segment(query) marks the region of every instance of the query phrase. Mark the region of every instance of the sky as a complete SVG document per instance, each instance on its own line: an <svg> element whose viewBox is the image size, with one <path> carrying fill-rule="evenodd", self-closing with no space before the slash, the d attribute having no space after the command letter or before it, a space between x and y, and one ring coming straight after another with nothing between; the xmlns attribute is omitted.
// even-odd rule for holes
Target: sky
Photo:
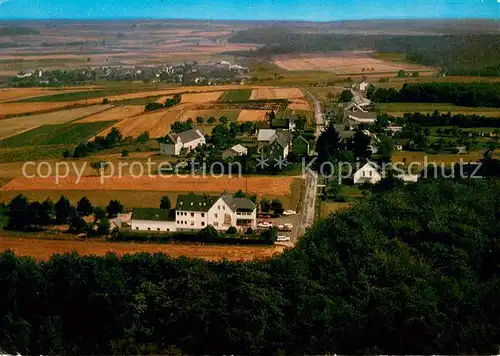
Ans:
<svg viewBox="0 0 500 356"><path fill-rule="evenodd" d="M321 21L377 19L442 18L500 18L500 0L319 0L178 0L174 1L168 0L0 0L0 19L105 19L138 18L175 19L263 20L292 20Z"/></svg>

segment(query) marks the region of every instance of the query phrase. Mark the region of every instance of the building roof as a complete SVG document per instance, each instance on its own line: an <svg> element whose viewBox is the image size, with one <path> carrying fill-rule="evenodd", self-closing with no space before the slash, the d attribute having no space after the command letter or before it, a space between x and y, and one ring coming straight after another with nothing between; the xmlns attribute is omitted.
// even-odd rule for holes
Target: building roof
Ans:
<svg viewBox="0 0 500 356"><path fill-rule="evenodd" d="M201 195L193 194L189 194L183 195L178 196L176 206L176 210L185 211L190 211L207 212L219 198L214 196Z"/></svg>
<svg viewBox="0 0 500 356"><path fill-rule="evenodd" d="M239 154L244 154L248 152L248 149L240 144L238 144L234 146L229 149Z"/></svg>
<svg viewBox="0 0 500 356"><path fill-rule="evenodd" d="M237 198L232 196L232 195L227 194L222 196L222 198L228 205L234 211L253 211L256 209L256 205L250 200L245 198Z"/></svg>
<svg viewBox="0 0 500 356"><path fill-rule="evenodd" d="M263 141L267 142L271 141L272 137L276 134L276 130L272 129L261 129L258 131L258 135L257 140L259 141Z"/></svg>
<svg viewBox="0 0 500 356"><path fill-rule="evenodd" d="M192 130L185 131L179 134L179 136L184 144L204 137L204 134L198 129L190 129Z"/></svg>
<svg viewBox="0 0 500 356"><path fill-rule="evenodd" d="M282 148L286 148L288 146L289 142L291 139L291 133L288 131L277 131L275 135L276 136L273 136L270 143L274 143L276 141Z"/></svg>
<svg viewBox="0 0 500 356"><path fill-rule="evenodd" d="M366 169L373 169L378 172L379 171L379 167L376 164L376 163L369 161L359 169L356 173L360 171L362 171Z"/></svg>
<svg viewBox="0 0 500 356"><path fill-rule="evenodd" d="M138 220L159 221L175 221L174 210L150 208L134 208L132 214L132 220Z"/></svg>

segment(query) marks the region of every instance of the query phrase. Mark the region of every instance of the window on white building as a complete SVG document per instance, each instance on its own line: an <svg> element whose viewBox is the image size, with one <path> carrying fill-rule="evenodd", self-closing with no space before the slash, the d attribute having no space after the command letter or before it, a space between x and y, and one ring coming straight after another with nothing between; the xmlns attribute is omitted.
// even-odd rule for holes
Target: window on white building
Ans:
<svg viewBox="0 0 500 356"><path fill-rule="evenodd" d="M194 217L194 213L191 213L191 217Z"/></svg>
<svg viewBox="0 0 500 356"><path fill-rule="evenodd" d="M218 218L218 214L216 212L214 215L215 218Z"/></svg>
<svg viewBox="0 0 500 356"><path fill-rule="evenodd" d="M201 217L205 217L205 214L203 213L201 213Z"/></svg>
<svg viewBox="0 0 500 356"><path fill-rule="evenodd" d="M194 226L195 224L195 222L193 221L191 221L191 226Z"/></svg>
<svg viewBox="0 0 500 356"><path fill-rule="evenodd" d="M214 222L214 226L218 226L218 222Z"/></svg>
<svg viewBox="0 0 500 356"><path fill-rule="evenodd" d="M202 221L201 226L205 226L205 222L203 222Z"/></svg>
<svg viewBox="0 0 500 356"><path fill-rule="evenodd" d="M374 176L373 175L373 172L371 170L369 173L370 177Z"/></svg>
<svg viewBox="0 0 500 356"><path fill-rule="evenodd" d="M218 206L218 210L220 210L221 209L219 204Z"/></svg>

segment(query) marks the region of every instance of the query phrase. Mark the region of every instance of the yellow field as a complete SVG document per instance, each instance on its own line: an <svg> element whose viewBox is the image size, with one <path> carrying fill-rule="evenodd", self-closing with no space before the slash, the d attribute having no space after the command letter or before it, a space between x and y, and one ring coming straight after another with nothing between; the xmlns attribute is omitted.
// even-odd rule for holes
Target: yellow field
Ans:
<svg viewBox="0 0 500 356"><path fill-rule="evenodd" d="M213 92L194 93L184 94L182 96L182 103L203 103L213 101L217 101L219 98L224 92L220 91L215 91Z"/></svg>
<svg viewBox="0 0 500 356"><path fill-rule="evenodd" d="M82 119L74 122L77 123L87 123L91 122L112 121L118 121L138 115L144 112L144 106L124 106L122 107L116 107Z"/></svg>
<svg viewBox="0 0 500 356"><path fill-rule="evenodd" d="M132 117L127 118L119 122L113 126L119 129L123 136L125 137L129 136L136 137L145 131L148 131L151 138L157 138L162 137L169 133L171 124L176 121L184 121L184 112L193 104L181 104L168 109L159 110ZM100 136L106 135L112 130L109 127L108 129L98 134Z"/></svg>
<svg viewBox="0 0 500 356"><path fill-rule="evenodd" d="M267 117L268 111L264 110L242 110L239 115L237 121L240 122L247 122L262 121L266 121Z"/></svg>
<svg viewBox="0 0 500 356"><path fill-rule="evenodd" d="M92 86L87 87L82 87L60 88L55 89L51 88L12 88L0 89L0 102L4 102L13 101L35 97L46 95L52 95L62 93L82 91L91 90L97 87Z"/></svg>
<svg viewBox="0 0 500 356"><path fill-rule="evenodd" d="M68 107L73 105L73 103L63 102L24 102L22 103L0 103L0 118L7 115L15 115L27 113L34 113L52 110L62 108Z"/></svg>
<svg viewBox="0 0 500 356"><path fill-rule="evenodd" d="M97 105L92 106L60 111L32 116L24 116L13 118L0 120L0 140L17 134L22 132L27 131L42 125L51 125L64 123L88 116L113 107L110 105Z"/></svg>
<svg viewBox="0 0 500 356"><path fill-rule="evenodd" d="M351 208L352 204L350 203L331 202L329 201L321 201L320 204L320 218L323 218L327 217L331 214L343 211L348 209Z"/></svg>
<svg viewBox="0 0 500 356"><path fill-rule="evenodd" d="M300 89L296 88L259 88L253 90L251 95L250 100L273 99L297 99L304 98L304 94Z"/></svg>

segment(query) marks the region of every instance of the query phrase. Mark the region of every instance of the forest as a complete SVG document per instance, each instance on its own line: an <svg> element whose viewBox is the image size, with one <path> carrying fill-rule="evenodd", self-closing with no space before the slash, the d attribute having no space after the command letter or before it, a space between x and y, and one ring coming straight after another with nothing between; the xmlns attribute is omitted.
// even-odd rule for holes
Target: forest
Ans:
<svg viewBox="0 0 500 356"><path fill-rule="evenodd" d="M399 91L393 88L383 89L385 88L379 88L368 91L367 97L374 102L414 102L437 103L452 103L460 106L481 107L500 107L500 83L457 83L450 82L446 83L405 83Z"/></svg>
<svg viewBox="0 0 500 356"><path fill-rule="evenodd" d="M372 35L316 34L296 33L284 27L263 27L238 32L230 38L230 42L239 43L258 43L266 45L254 51L233 52L233 54L243 56L268 58L281 54L341 51L370 50L380 52L406 54L406 61L440 68L441 72L451 75L500 76L500 57L497 52L500 47L500 35L482 34L460 34L412 36L402 35Z"/></svg>
<svg viewBox="0 0 500 356"><path fill-rule="evenodd" d="M292 250L266 261L239 263L225 261L219 262L170 258L164 255L141 254L119 258L112 254L102 257L81 257L75 254L57 255L43 263L8 252L0 253L0 283L2 294L0 301L0 347L9 353L32 354L329 354L497 354L500 343L500 264L500 181L484 179L429 179L417 184L384 189L384 193L373 193L348 210L317 222Z"/></svg>

